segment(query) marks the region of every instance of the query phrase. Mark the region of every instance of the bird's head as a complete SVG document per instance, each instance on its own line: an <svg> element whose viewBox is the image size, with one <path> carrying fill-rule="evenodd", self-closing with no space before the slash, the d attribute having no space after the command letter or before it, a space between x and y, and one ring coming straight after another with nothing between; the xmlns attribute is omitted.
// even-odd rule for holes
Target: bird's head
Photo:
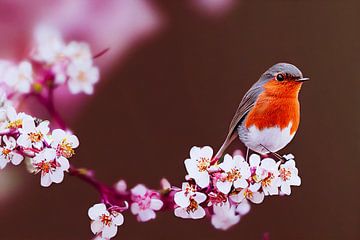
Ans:
<svg viewBox="0 0 360 240"><path fill-rule="evenodd" d="M297 96L298 93L301 87L302 83L309 80L309 78L304 78L302 72L295 66L291 64L285 63L278 63L270 68L262 75L263 85L264 90L270 94L286 96Z"/></svg>

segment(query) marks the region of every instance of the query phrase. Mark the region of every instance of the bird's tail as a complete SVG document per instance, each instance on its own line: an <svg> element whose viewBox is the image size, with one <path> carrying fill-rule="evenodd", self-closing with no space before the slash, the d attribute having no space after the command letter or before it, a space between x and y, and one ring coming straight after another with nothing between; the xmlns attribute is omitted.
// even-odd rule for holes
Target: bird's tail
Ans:
<svg viewBox="0 0 360 240"><path fill-rule="evenodd" d="M233 133L229 135L228 135L223 144L220 148L216 155L214 157L212 161L213 162L215 162L219 160L222 156L224 152L235 139L237 137L237 133L235 132Z"/></svg>

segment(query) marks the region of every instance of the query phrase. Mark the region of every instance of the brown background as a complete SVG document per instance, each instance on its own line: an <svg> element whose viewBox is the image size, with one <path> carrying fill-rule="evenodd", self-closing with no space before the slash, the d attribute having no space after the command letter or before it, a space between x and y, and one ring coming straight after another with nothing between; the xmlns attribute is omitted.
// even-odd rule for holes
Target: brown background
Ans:
<svg viewBox="0 0 360 240"><path fill-rule="evenodd" d="M214 230L209 221L186 221L176 218L170 213L160 214L157 220L146 224L137 223L131 215L127 213L125 225L120 228L116 239L261 239L262 232L270 232L271 239L360 239L359 224L359 197L360 193L358 181L359 163L359 101L360 5L358 1L336 1L254 0L243 1L224 18L213 19L200 15L182 1L160 1L156 4L168 20L166 28L149 41L143 43L129 53L124 62L115 67L107 84L102 85L78 118L70 123L80 139L81 146L74 161L75 165L95 168L99 178L111 184L120 178L126 179L131 187L140 181L156 188L161 177L166 176L174 185L179 185L185 173L183 163L191 146L210 145L217 149L223 140L230 120L243 95L260 74L273 64L284 60L297 65L313 81L304 85L300 96L302 115L300 128L294 140L282 153L295 153L303 185L295 189L290 197L268 197L262 205L253 205L250 214L244 217L238 225L226 232ZM78 180L67 176L63 184L51 186L51 190L39 187L39 178L25 173L25 169L19 169L19 184L25 187L13 200L0 208L0 239L87 239L91 237L87 209L98 200L97 192Z"/></svg>

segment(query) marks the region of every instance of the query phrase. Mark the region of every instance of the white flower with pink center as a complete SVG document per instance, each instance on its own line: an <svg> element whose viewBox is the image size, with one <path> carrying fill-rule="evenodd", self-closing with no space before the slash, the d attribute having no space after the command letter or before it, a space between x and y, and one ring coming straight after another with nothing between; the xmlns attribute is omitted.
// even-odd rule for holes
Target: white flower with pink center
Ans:
<svg viewBox="0 0 360 240"><path fill-rule="evenodd" d="M41 149L43 146L43 142L44 138L49 132L49 123L50 122L46 121L41 122L37 127L35 124L35 120L31 117L27 117L22 120L22 128L20 129L19 130L21 134L17 140L18 145L19 145L25 148L29 148L33 147L37 149Z"/></svg>
<svg viewBox="0 0 360 240"><path fill-rule="evenodd" d="M227 194L230 192L232 185L236 188L245 188L249 185L247 180L251 175L250 169L248 164L243 157L239 155L232 157L228 154L224 155L224 160L220 165L219 163L219 168L224 171L221 176L216 183L216 186L221 193Z"/></svg>
<svg viewBox="0 0 360 240"><path fill-rule="evenodd" d="M64 55L72 62L79 64L86 64L91 65L92 63L92 56L89 45L87 43L81 42L72 41L65 47L64 51Z"/></svg>
<svg viewBox="0 0 360 240"><path fill-rule="evenodd" d="M246 188L235 194L230 195L230 199L235 202L238 203L240 203L246 199L251 201L252 202L257 204L261 203L264 199L264 194L265 193L257 191L259 190L259 185L250 185L250 186Z"/></svg>
<svg viewBox="0 0 360 240"><path fill-rule="evenodd" d="M140 184L138 184L138 185L131 189L132 198L133 202L131 205L131 212L135 215L137 215L137 219L141 222L145 222L156 218L155 210L156 211L157 211L161 209L163 205L163 203L159 198L159 194L155 192L153 192L147 189L144 185Z"/></svg>
<svg viewBox="0 0 360 240"><path fill-rule="evenodd" d="M300 186L301 184L301 180L299 176L298 175L298 170L295 165L295 161L294 160L290 160L280 165L279 176L278 187L280 187L281 192L287 195L291 195L291 187L289 186Z"/></svg>
<svg viewBox="0 0 360 240"><path fill-rule="evenodd" d="M7 137L6 135L4 136L3 137L3 141L5 145L0 147L0 169L2 169L10 162L15 165L19 165L23 159L23 156L15 151L16 144L16 140L12 137Z"/></svg>
<svg viewBox="0 0 360 240"><path fill-rule="evenodd" d="M86 93L87 94L92 94L93 92L93 85L98 82L99 78L99 72L98 68L93 66L86 63L76 63L74 62L69 65L67 69L67 73L69 77L68 84L69 89L71 93L76 94L82 92Z"/></svg>
<svg viewBox="0 0 360 240"><path fill-rule="evenodd" d="M52 141L51 145L56 151L58 157L61 156L68 158L72 157L75 153L74 149L78 147L79 145L79 141L77 137L76 136L61 129L56 129L52 131L52 137L53 141Z"/></svg>
<svg viewBox="0 0 360 240"><path fill-rule="evenodd" d="M268 158L264 158L261 162L260 166L256 169L256 173L259 178L260 176L262 189L265 195L276 195L279 193L278 188L278 180L279 182L278 174L279 176L278 165L274 159Z"/></svg>
<svg viewBox="0 0 360 240"><path fill-rule="evenodd" d="M211 222L212 224L216 229L227 230L231 227L236 224L240 221L240 215L236 214L235 207L236 206L231 206L229 202L228 202L221 204L217 204L213 206L213 210L214 214L211 217Z"/></svg>
<svg viewBox="0 0 360 240"><path fill-rule="evenodd" d="M95 234L102 239L109 239L114 237L117 233L118 226L121 226L124 222L124 218L122 214L116 211L112 211L107 209L105 205L106 204L101 203L93 205L90 209L89 207L88 214L89 218L92 220L91 227L91 231Z"/></svg>
<svg viewBox="0 0 360 240"><path fill-rule="evenodd" d="M46 187L50 186L52 182L57 183L62 183L64 176L64 171L68 171L69 167L70 167L69 162L67 159L61 156L57 158L56 155L56 150L52 148L45 148L32 159L32 163L34 170L36 174L40 172L41 174L41 186Z"/></svg>
<svg viewBox="0 0 360 240"><path fill-rule="evenodd" d="M196 186L190 185L190 184L186 182L182 184L182 191L178 192L174 195L174 200L175 202L179 207L174 210L175 216L186 219L188 218L197 219L203 218L206 215L205 210L199 205L202 203L207 199L207 197L204 193L198 192L196 190Z"/></svg>
<svg viewBox="0 0 360 240"><path fill-rule="evenodd" d="M208 171L209 169L213 154L213 150L210 146L206 146L202 148L196 147L192 147L190 151L190 159L186 159L185 162L185 166L190 178L192 178L195 180L196 184L202 188L204 188L208 186L210 182L210 176Z"/></svg>
<svg viewBox="0 0 360 240"><path fill-rule="evenodd" d="M31 89L31 86L33 82L33 73L32 66L29 61L24 61L19 64L20 65L10 67L6 72L4 77L5 79L5 83L16 91L23 93L29 93Z"/></svg>

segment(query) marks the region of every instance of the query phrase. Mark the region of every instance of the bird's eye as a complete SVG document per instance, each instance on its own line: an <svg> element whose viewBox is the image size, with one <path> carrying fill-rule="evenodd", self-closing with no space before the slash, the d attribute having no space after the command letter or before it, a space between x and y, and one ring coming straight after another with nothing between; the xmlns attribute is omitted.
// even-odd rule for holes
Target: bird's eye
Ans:
<svg viewBox="0 0 360 240"><path fill-rule="evenodd" d="M283 81L285 78L283 74L277 74L276 79L276 80L281 81Z"/></svg>

